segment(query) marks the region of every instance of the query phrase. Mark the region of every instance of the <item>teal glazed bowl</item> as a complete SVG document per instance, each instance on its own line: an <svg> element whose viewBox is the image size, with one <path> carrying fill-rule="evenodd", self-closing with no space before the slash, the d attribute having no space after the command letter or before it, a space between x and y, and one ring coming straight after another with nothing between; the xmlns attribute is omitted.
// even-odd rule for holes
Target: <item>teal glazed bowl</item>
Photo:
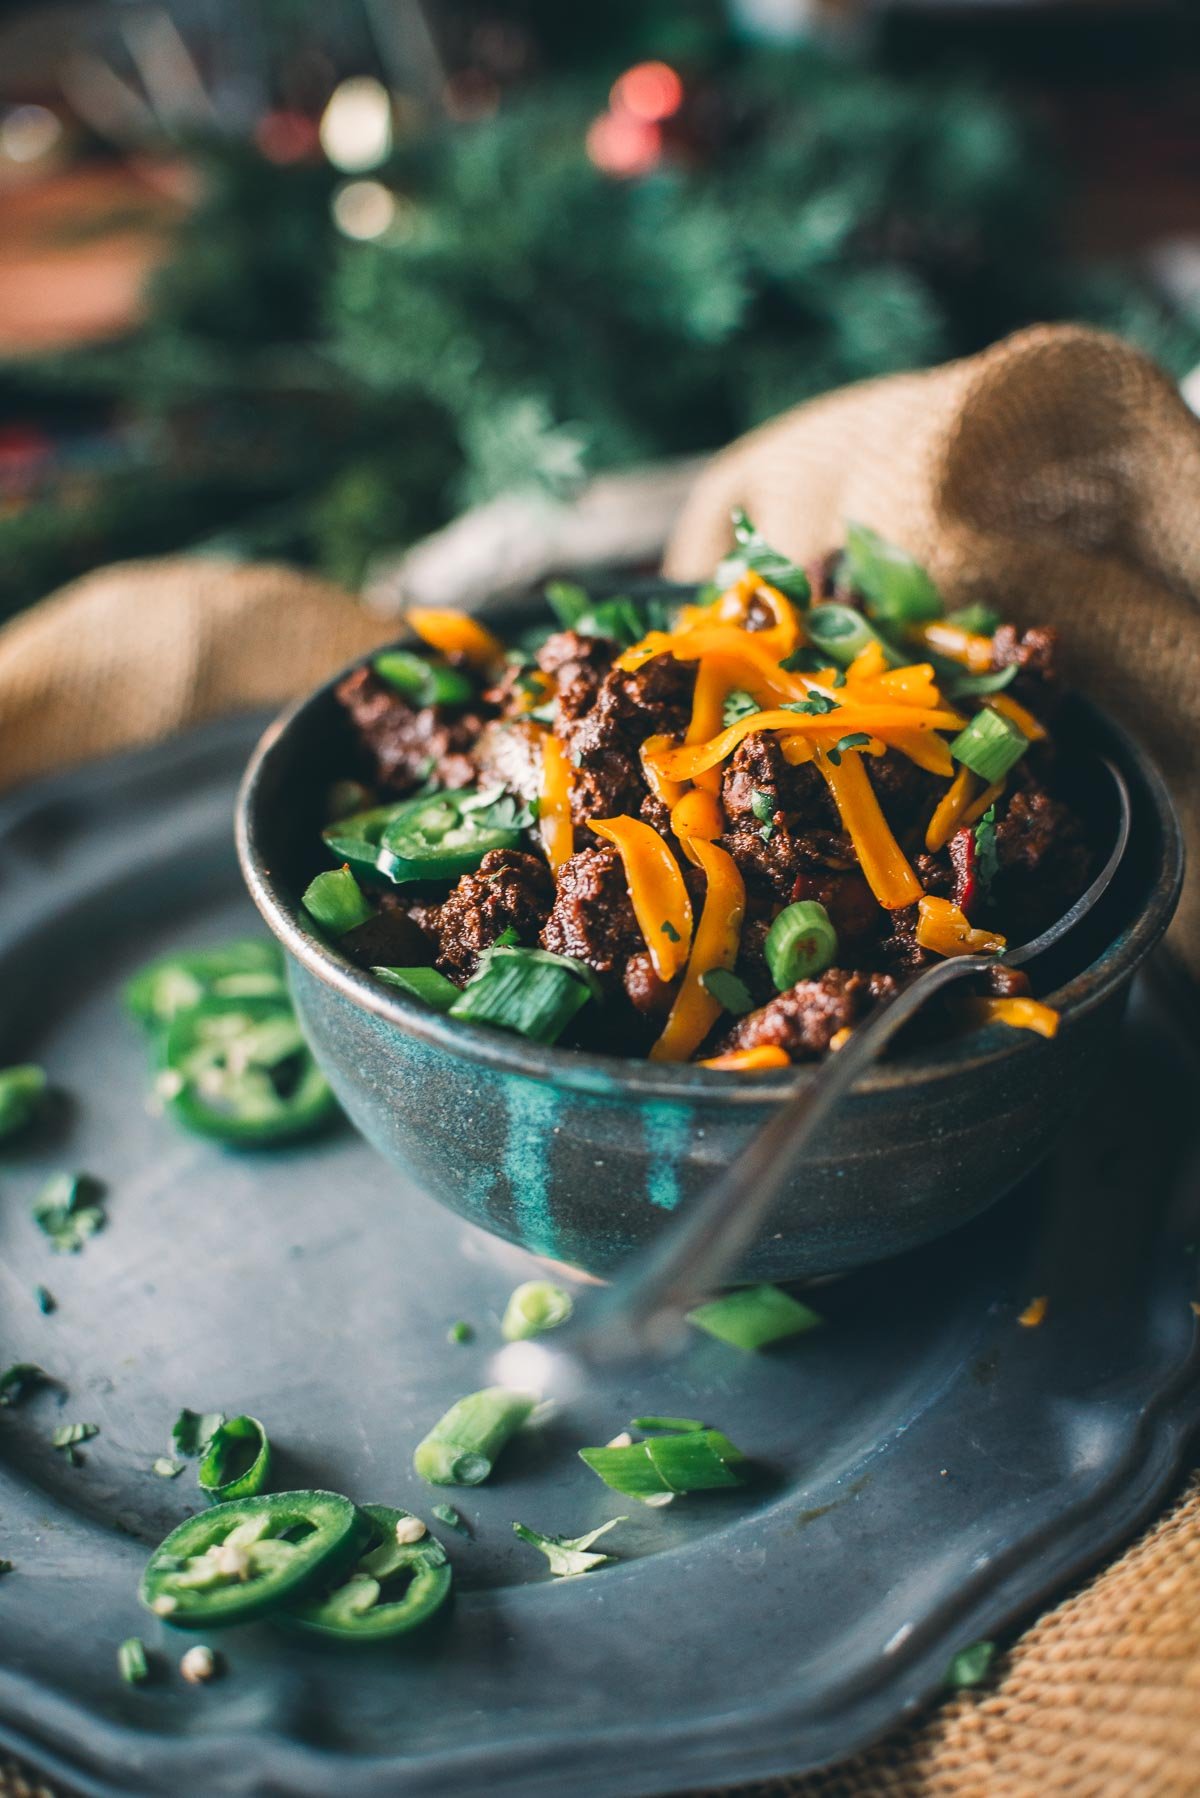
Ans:
<svg viewBox="0 0 1200 1798"><path fill-rule="evenodd" d="M317 934L298 903L308 880L328 863L320 846L321 804L331 781L355 767L352 733L333 693L338 676L284 713L264 734L247 769L238 801L237 836L242 871L254 901L286 951L297 1011L312 1049L349 1117L373 1146L436 1199L471 1222L540 1254L605 1277L656 1236L731 1161L777 1106L815 1075L812 1067L740 1076L538 1046L502 1031L455 1022L378 983ZM1114 757L1132 788L1134 826L1129 852L1110 894L1037 976L1037 989L1059 1009L1062 1022L1053 1041L996 1025L888 1060L861 1079L800 1164L738 1273L744 1279L797 1280L843 1271L905 1251L961 1225L987 1208L1031 1171L1095 1091L1115 1044L1133 976L1166 929L1178 900L1184 861L1179 823L1157 769L1126 734L1083 701L1072 701L1062 717L1061 740ZM529 612L500 622L529 624Z"/></svg>

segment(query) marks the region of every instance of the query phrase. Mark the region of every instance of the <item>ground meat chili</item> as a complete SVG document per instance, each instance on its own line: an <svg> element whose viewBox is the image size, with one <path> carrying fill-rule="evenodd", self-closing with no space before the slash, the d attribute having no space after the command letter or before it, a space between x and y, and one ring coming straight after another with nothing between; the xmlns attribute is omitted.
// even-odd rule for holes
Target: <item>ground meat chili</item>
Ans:
<svg viewBox="0 0 1200 1798"><path fill-rule="evenodd" d="M358 767L335 768L337 803L323 836L335 866L311 883L304 904L328 937L382 979L437 1009L548 1042L746 1072L803 1061L837 1050L861 1019L911 973L947 954L1001 950L1057 918L1087 884L1094 851L1060 790L1052 731L1059 693L1054 630L1011 626L979 603L948 613L924 569L863 527L850 527L845 547L803 571L765 543L742 513L734 515L735 549L710 588L684 600L601 600L560 583L547 594L558 623L505 646L474 620L452 611L410 614L423 653L388 651L344 678L336 691L359 747ZM1055 1014L1030 998L1027 979L999 966L969 1015L1053 1033Z"/></svg>

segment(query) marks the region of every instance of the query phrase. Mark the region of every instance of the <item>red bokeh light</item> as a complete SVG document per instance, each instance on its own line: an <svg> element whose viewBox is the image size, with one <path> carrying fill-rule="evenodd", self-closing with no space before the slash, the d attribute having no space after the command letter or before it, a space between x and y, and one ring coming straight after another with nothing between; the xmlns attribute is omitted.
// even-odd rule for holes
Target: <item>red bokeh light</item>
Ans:
<svg viewBox="0 0 1200 1798"><path fill-rule="evenodd" d="M262 116L254 130L255 143L264 157L274 163L285 165L308 159L316 155L319 147L319 131L316 121L299 112L286 110L273 110Z"/></svg>
<svg viewBox="0 0 1200 1798"><path fill-rule="evenodd" d="M659 162L662 152L662 134L658 125L623 112L606 112L595 119L589 129L586 141L587 154L595 166L606 174L623 177L633 177L647 172Z"/></svg>
<svg viewBox="0 0 1200 1798"><path fill-rule="evenodd" d="M643 121L655 123L668 119L680 109L684 96L683 82L677 72L667 64L659 61L649 61L634 65L623 73L614 84L609 98L614 110L622 110Z"/></svg>

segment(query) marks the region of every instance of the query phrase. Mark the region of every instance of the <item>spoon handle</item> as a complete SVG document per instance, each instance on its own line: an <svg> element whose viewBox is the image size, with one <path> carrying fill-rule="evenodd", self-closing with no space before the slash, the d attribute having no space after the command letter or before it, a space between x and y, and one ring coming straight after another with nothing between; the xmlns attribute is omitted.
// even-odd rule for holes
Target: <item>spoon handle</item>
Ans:
<svg viewBox="0 0 1200 1798"><path fill-rule="evenodd" d="M608 1357L664 1350L679 1331L686 1311L715 1288L738 1260L777 1200L779 1188L821 1124L860 1074L875 1061L892 1038L936 992L995 966L995 955L966 955L943 961L921 973L854 1028L843 1048L812 1070L795 1095L784 1104L649 1253L628 1280L618 1283L587 1336L587 1350Z"/></svg>

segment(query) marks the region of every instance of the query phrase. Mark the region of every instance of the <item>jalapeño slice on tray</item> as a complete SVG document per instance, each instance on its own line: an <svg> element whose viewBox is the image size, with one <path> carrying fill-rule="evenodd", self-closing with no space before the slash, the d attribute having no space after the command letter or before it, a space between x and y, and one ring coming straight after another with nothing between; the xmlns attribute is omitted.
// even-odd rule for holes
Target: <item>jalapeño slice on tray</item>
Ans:
<svg viewBox="0 0 1200 1798"><path fill-rule="evenodd" d="M306 1631L338 1641L372 1643L405 1635L427 1621L446 1602L453 1576L442 1544L426 1533L413 1541L398 1540L397 1525L404 1532L421 1526L409 1513L380 1505L366 1505L362 1508L371 1532L354 1565L331 1587L309 1596L286 1612L286 1621Z"/></svg>
<svg viewBox="0 0 1200 1798"><path fill-rule="evenodd" d="M320 1575L337 1573L355 1558L367 1536L368 1523L352 1501L331 1492L304 1490L228 1501L184 1521L158 1546L145 1569L140 1586L141 1603L174 1627L203 1629L244 1622L300 1597Z"/></svg>
<svg viewBox="0 0 1200 1798"><path fill-rule="evenodd" d="M156 1090L174 1116L189 1129L234 1145L249 1147L304 1135L324 1122L337 1110L333 1095L310 1053L290 1006L267 998L210 998L177 1015L159 1040Z"/></svg>

